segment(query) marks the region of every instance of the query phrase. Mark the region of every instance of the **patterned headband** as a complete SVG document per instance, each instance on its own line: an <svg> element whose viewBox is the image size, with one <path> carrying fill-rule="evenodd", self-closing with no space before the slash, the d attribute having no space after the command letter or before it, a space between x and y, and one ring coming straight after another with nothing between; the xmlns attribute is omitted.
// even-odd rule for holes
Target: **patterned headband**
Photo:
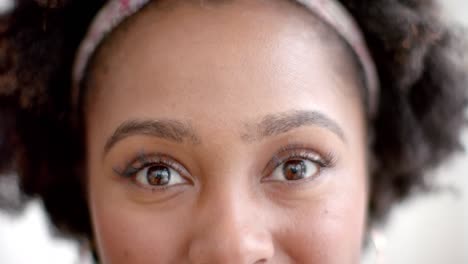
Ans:
<svg viewBox="0 0 468 264"><path fill-rule="evenodd" d="M351 47L356 54L364 71L366 84L369 110L371 117L375 115L378 103L379 83L374 63L371 58L361 32L351 15L347 11L337 0L295 0L307 8L335 30ZM108 34L122 23L126 18L135 14L152 0L109 0L96 16L78 50L72 74L73 87L72 96L73 103L77 104L79 96L79 87L82 81L90 59L99 45Z"/></svg>

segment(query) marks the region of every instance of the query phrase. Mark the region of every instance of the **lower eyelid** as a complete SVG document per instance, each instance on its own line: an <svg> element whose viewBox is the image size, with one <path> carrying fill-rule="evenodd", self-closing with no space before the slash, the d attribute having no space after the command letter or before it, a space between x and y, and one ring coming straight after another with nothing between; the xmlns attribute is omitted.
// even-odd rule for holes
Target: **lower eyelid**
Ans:
<svg viewBox="0 0 468 264"><path fill-rule="evenodd" d="M178 196L182 194L187 190L187 186L182 184L168 187L167 186L155 188L151 188L139 186L131 182L128 182L128 191L129 199L141 204L147 204L151 205L156 204L161 204L169 201Z"/></svg>
<svg viewBox="0 0 468 264"><path fill-rule="evenodd" d="M321 172L320 171L317 175L310 177L298 180L292 181L290 181L284 180L285 181L273 180L268 179L261 181L265 183L270 183L282 185L286 185L295 186L314 181L321 176Z"/></svg>

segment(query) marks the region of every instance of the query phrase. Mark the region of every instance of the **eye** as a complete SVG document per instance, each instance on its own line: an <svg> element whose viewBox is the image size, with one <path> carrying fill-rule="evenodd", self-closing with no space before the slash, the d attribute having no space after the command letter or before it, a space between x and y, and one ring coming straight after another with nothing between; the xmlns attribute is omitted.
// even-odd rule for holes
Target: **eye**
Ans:
<svg viewBox="0 0 468 264"><path fill-rule="evenodd" d="M167 155L161 153L147 154L143 152L138 155L138 156L127 163L123 170L115 167L114 168L115 173L124 178L130 181L137 186L155 191L155 190L168 188L172 186L186 184L192 184L192 183L189 171L177 160Z"/></svg>
<svg viewBox="0 0 468 264"><path fill-rule="evenodd" d="M163 164L157 164L153 165L150 165L142 169L136 173L135 177L135 181L140 185L144 187L164 187L169 186L186 183L187 182L184 177L183 177L175 170Z"/></svg>
<svg viewBox="0 0 468 264"><path fill-rule="evenodd" d="M291 159L284 162L275 168L270 178L271 180L280 181L296 181L316 176L320 171L320 165L315 162L306 159L296 158L295 159Z"/></svg>
<svg viewBox="0 0 468 264"><path fill-rule="evenodd" d="M294 143L281 147L272 157L265 168L263 173L265 181L271 181L289 183L301 182L315 179L325 170L333 168L337 161L336 157L334 152L323 150L319 152L306 144Z"/></svg>

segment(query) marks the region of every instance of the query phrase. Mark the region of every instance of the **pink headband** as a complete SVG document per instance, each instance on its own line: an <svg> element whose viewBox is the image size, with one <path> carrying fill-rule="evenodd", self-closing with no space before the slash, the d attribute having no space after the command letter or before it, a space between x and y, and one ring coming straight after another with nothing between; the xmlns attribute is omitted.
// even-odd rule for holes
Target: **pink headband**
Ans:
<svg viewBox="0 0 468 264"><path fill-rule="evenodd" d="M336 0L295 0L307 8L332 27L350 45L356 54L363 68L365 74L370 115L374 116L377 111L379 83L374 63L370 56L361 32L352 17L340 3ZM76 105L79 97L79 86L82 81L88 63L95 50L105 37L128 17L136 13L152 0L109 0L107 4L102 8L92 23L87 34L79 47L75 61L72 78L73 84L72 100Z"/></svg>

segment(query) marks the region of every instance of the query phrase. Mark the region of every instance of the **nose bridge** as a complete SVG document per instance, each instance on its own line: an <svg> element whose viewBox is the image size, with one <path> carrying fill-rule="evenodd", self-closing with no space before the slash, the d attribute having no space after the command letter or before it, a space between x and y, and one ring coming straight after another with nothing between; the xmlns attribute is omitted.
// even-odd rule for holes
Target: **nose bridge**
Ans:
<svg viewBox="0 0 468 264"><path fill-rule="evenodd" d="M273 246L271 238L266 225L259 215L258 204L254 196L250 195L248 190L240 184L227 181L216 188L214 187L204 193L199 202L193 228L193 236L190 243L190 250L189 254L192 263L263 263L273 256Z"/></svg>

